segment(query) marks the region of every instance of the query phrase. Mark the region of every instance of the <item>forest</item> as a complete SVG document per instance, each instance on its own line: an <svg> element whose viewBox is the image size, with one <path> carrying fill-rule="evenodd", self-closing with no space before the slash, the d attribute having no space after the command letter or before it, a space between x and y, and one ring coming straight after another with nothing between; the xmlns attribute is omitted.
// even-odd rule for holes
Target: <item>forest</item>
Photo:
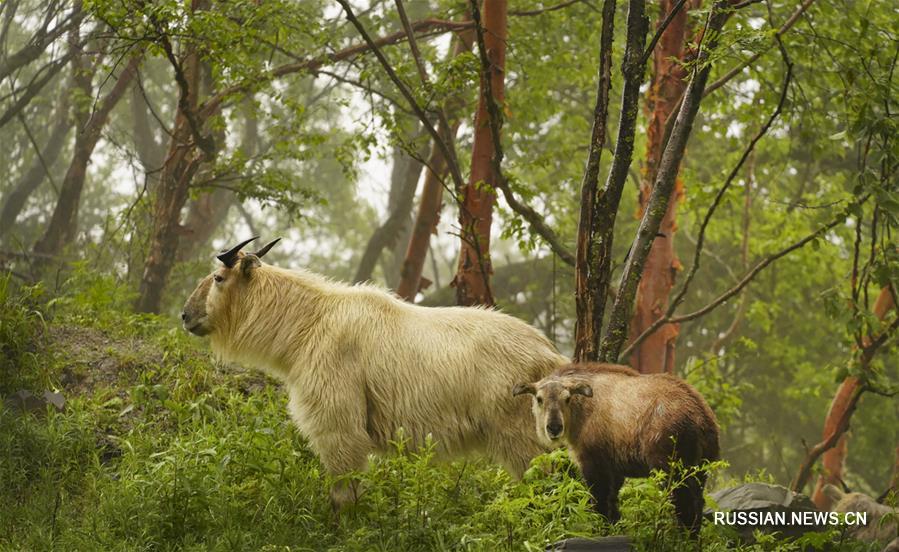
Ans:
<svg viewBox="0 0 899 552"><path fill-rule="evenodd" d="M865 538L844 523L792 534L706 522L693 538L678 526L668 498L673 480L662 472L626 480L620 494L621 520L601 515L573 457L561 447L535 456L520 478L483 454L443 460L441 440L398 429L362 469L336 474L303 422L290 382L260 365L221 353L220 337L195 337L188 298L206 288L204 320L226 274L272 266L325 277L320 286L376 297L391 309L471 320L495 310L536 328L566 360L627 365L641 374L669 374L697 389L717 418L721 458L702 466L707 512L716 512L721 491L750 484L781 490L824 512L836 507L832 487L864 494L889 509L899 502L899 80L899 11L891 0L1 0L0 5L0 550L543 550L564 539L625 536L636 550L882 550L896 535L896 510L881 523L881 539ZM537 354L488 337L487 327L446 345L482 353L468 385L485 390L512 356ZM277 310L291 300L282 293L259 307L276 313L268 339L275 344L306 310ZM389 343L393 325L372 330L363 316L354 331ZM527 406L527 427L533 429L529 398L513 397L511 380L495 400ZM358 490L350 504L336 509L331 493L342 484ZM345 357L377 365L380 349L353 349ZM349 385L352 373L334 365L330 386ZM426 390L437 367L410 367ZM255 236L242 252L224 252Z"/></svg>

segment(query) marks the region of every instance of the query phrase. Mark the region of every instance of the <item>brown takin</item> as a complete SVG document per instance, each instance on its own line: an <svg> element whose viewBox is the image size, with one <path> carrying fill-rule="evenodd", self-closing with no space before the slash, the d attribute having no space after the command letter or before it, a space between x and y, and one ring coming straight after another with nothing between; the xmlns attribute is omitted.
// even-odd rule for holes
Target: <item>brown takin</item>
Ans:
<svg viewBox="0 0 899 552"><path fill-rule="evenodd" d="M348 286L304 270L287 270L263 263L260 259L272 246L274 241L254 253L241 253L247 241L218 256L223 265L202 280L185 304L182 315L184 327L193 334L210 336L212 349L220 358L265 370L285 383L292 418L330 474L337 476L365 468L368 454L388 450L399 429L416 445L432 435L439 456L450 457L479 452L507 468L516 477L546 448L532 430L528 406L507 393L518 380L539 379L567 361L537 329L514 317L484 308L442 307L429 308L406 303L386 291L368 285ZM332 503L337 507L355 498L355 485L341 484L331 489Z"/></svg>
<svg viewBox="0 0 899 552"><path fill-rule="evenodd" d="M873 498L865 494L856 492L845 492L831 484L825 484L822 491L833 502L832 511L844 514L849 512L865 514L865 524L850 527L851 536L864 542L878 542L883 545L892 539L897 538L897 531L899 531L899 511L884 504L880 504Z"/></svg>
<svg viewBox="0 0 899 552"><path fill-rule="evenodd" d="M618 493L626 477L647 477L654 468L669 472L673 460L688 468L719 458L718 427L714 414L697 391L677 377L662 374L642 375L626 366L593 363L564 366L537 382L517 384L513 389L513 395L531 394L537 434L549 444L566 444L594 499L595 509L613 523L619 519ZM705 473L701 471L688 477L673 489L672 498L678 521L695 534L701 526Z"/></svg>

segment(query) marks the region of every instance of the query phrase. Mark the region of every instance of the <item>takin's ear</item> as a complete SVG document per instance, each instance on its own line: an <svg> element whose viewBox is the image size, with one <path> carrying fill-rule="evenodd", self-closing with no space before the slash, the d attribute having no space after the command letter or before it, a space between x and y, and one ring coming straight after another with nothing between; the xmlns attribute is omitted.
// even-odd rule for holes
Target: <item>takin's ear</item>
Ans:
<svg viewBox="0 0 899 552"><path fill-rule="evenodd" d="M839 502L843 498L844 494L842 490L837 487L833 485L828 483L823 486L823 491L824 495L834 503Z"/></svg>
<svg viewBox="0 0 899 552"><path fill-rule="evenodd" d="M569 393L572 395L581 395L587 397L593 397L593 392L592 387L586 383L579 383L569 388Z"/></svg>
<svg viewBox="0 0 899 552"><path fill-rule="evenodd" d="M245 276L249 276L252 270L257 267L261 266L261 262L258 257L254 254L245 254L240 260L240 268L241 274Z"/></svg>
<svg viewBox="0 0 899 552"><path fill-rule="evenodd" d="M536 386L532 383L519 383L514 386L512 390L512 395L516 396L524 394L536 394Z"/></svg>

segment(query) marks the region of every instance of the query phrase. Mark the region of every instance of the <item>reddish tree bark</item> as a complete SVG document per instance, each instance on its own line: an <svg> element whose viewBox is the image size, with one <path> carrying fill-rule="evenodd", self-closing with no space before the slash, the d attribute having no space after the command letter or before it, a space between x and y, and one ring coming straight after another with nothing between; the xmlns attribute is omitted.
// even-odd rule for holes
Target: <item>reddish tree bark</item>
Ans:
<svg viewBox="0 0 899 552"><path fill-rule="evenodd" d="M175 57L171 45L166 43L167 55L173 67L180 91L174 126L166 159L161 172L153 210L149 252L146 258L135 309L139 312L159 312L161 305L163 291L176 258L183 228L180 223L180 214L188 199L190 183L203 161L212 155L214 148L211 137L200 135L205 119L197 116L200 70L199 56L195 47L191 47L179 62ZM193 0L193 10L200 9L200 1Z"/></svg>
<svg viewBox="0 0 899 552"><path fill-rule="evenodd" d="M812 499L819 509L828 510L831 506L830 501L823 491L824 485L829 483L841 487L844 463L848 451L846 427L841 427L840 421L847 418L847 411L854 408L862 383L856 376L848 376L840 385L833 399L824 422L823 436L825 440L837 432L842 433L833 447L823 452L822 463L823 471L818 477ZM884 319L891 309L896 307L889 287L884 287L879 294L872 310L873 314L880 320ZM871 342L872 336L864 336L863 341L863 346L868 347ZM861 362L865 362L865 355Z"/></svg>
<svg viewBox="0 0 899 552"><path fill-rule="evenodd" d="M63 248L74 240L77 228L77 218L81 195L84 186L88 164L105 125L112 110L127 90L138 69L142 56L138 55L132 57L123 69L113 87L101 101L96 111L91 112L89 106L78 108L78 131L76 137L73 157L60 188L60 194L50 221L45 231L34 247L34 252L38 254L38 261L60 254ZM82 57L77 56L74 67L76 87L89 97L93 94L90 71L82 63Z"/></svg>
<svg viewBox="0 0 899 552"><path fill-rule="evenodd" d="M406 301L413 302L417 293L425 287L422 283L422 273L430 242L431 235L436 233L436 229L439 222L443 193L443 181L447 174L447 162L441 150L436 144L432 144L425 170L425 178L417 211L400 273L400 280L397 287L397 294ZM454 139L460 125L458 118L459 102L451 102L447 115L451 128L445 129L441 126L437 129L442 136L448 136ZM456 36L452 56L457 56L466 51L470 51L474 38L472 32L463 32Z"/></svg>
<svg viewBox="0 0 899 552"><path fill-rule="evenodd" d="M399 283L396 291L398 295L406 301L413 302L417 293L421 288L423 267L427 256L431 235L435 233L439 220L442 203L443 187L442 180L445 176L447 171L445 158L436 146L432 146L430 153L419 204L406 253L401 270ZM455 134L459 125L455 123L451 132Z"/></svg>
<svg viewBox="0 0 899 552"><path fill-rule="evenodd" d="M501 107L504 100L505 55L507 32L507 0L491 0L484 3L482 17L484 45L489 63L489 75L481 74L479 104L474 123L474 139L469 182L462 191L462 199L459 218L461 237L460 257L456 274L452 284L456 289L457 304L462 305L494 305L494 300L490 286L491 263L489 252L493 208L496 198L494 187L498 179L492 163L495 152L487 102L492 101ZM487 77L493 98L487 98Z"/></svg>
<svg viewBox="0 0 899 552"><path fill-rule="evenodd" d="M665 123L676 108L686 88L686 72L681 63L686 53L685 44L689 33L687 11L689 7L698 7L699 1L685 4L671 20L653 52L653 76L647 96L647 107L650 112L647 134L647 148L640 193L639 218L648 204L664 145ZM635 308L630 325L630 337L638 336L664 314L676 274L682 267L674 248L674 234L677 228L676 210L685 190L678 176L659 230L665 236L654 240L638 288ZM643 373L674 372L675 342L678 332L677 324L668 324L659 329L635 348L631 355L631 366ZM661 14L668 14L677 4L677 0L661 0ZM659 18L659 25L664 20L664 16Z"/></svg>

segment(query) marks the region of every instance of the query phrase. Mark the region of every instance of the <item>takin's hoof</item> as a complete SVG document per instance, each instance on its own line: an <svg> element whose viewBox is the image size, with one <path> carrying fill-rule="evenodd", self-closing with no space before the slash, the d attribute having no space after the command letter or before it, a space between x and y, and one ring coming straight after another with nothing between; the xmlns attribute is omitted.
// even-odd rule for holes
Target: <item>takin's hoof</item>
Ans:
<svg viewBox="0 0 899 552"><path fill-rule="evenodd" d="M361 494L360 490L361 486L359 482L354 480L343 480L336 483L330 488L330 500L333 511L338 515L347 509L356 505Z"/></svg>

